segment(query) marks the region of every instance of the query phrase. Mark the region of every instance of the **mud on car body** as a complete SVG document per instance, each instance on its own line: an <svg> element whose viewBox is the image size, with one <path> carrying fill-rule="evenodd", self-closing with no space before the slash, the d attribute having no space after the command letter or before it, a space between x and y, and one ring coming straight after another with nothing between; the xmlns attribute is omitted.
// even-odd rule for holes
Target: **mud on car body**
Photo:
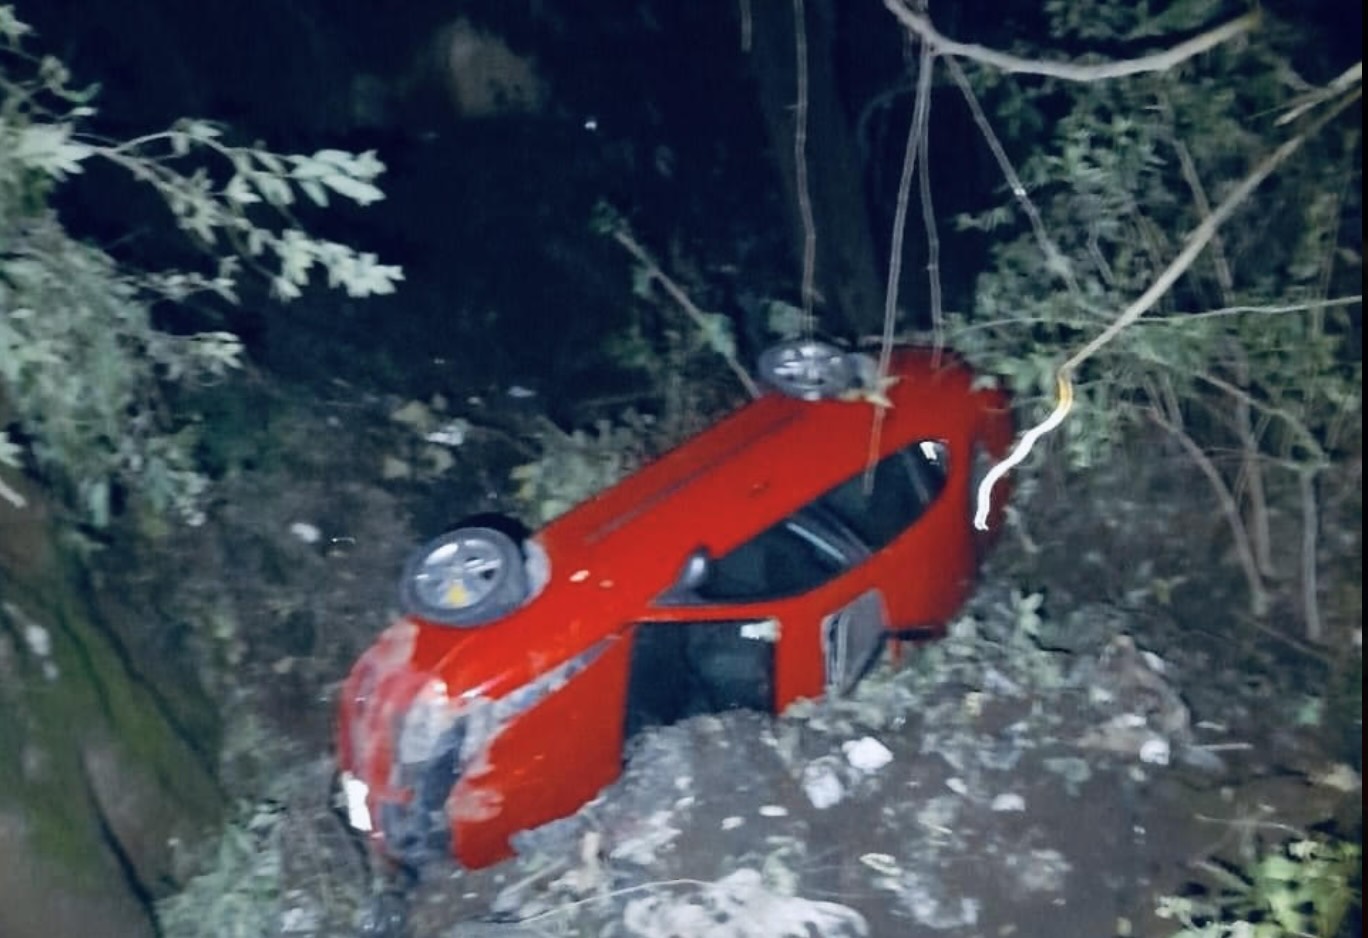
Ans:
<svg viewBox="0 0 1368 938"><path fill-rule="evenodd" d="M626 741L642 727L742 706L777 713L797 699L850 692L892 635L936 637L966 597L985 541L1000 522L1001 484L986 534L971 525L977 478L1010 445L1013 429L1004 393L976 386L970 369L947 353L907 347L895 350L880 428L874 435L868 360L809 340L781 345L760 360L770 391L524 539L491 524L461 527L423 547L408 564L401 585L402 614L359 659L341 689L337 744L341 785L351 826L367 834L382 855L411 868L445 856L476 869L509 856L509 836L574 812L620 775Z"/></svg>

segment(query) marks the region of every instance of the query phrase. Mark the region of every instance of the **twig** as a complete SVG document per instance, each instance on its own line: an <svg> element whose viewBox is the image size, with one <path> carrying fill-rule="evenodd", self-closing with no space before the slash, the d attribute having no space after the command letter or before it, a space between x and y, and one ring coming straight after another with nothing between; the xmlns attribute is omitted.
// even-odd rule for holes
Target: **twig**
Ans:
<svg viewBox="0 0 1368 938"><path fill-rule="evenodd" d="M935 59L930 47L923 43L921 47L914 111L906 141L892 233L884 305L883 323L877 371L876 387L888 375L891 363L911 183L918 155L925 157L931 85ZM872 484L872 475L880 450L885 407L874 407L866 470L866 486Z"/></svg>
<svg viewBox="0 0 1368 938"><path fill-rule="evenodd" d="M886 376L891 358L891 349L893 342L911 183L919 153L924 153L923 141L926 137L934 58L930 47L923 43L919 60L919 71L914 110L907 137L892 231L879 361L879 376Z"/></svg>
<svg viewBox="0 0 1368 938"><path fill-rule="evenodd" d="M1080 349L1061 366L1061 372L1070 373L1138 319L1158 301L1190 267L1225 222L1275 170L1300 149L1301 145L1350 104L1362 97L1360 90L1347 96L1311 127L1286 141L1255 167L1189 235L1185 247L1142 295L1133 302L1105 329Z"/></svg>
<svg viewBox="0 0 1368 938"><path fill-rule="evenodd" d="M1210 374L1198 372L1194 374L1195 378L1216 388L1233 397L1236 401L1255 409L1268 416L1279 418L1298 437L1309 453L1319 464L1327 460L1326 453L1314 436L1295 416L1283 408L1257 399L1245 389Z"/></svg>
<svg viewBox="0 0 1368 938"><path fill-rule="evenodd" d="M1233 495L1221 474L1208 455L1181 427L1165 418L1155 409L1150 409L1147 414L1153 422L1170 434L1195 463L1211 485L1232 533L1237 555L1251 593L1251 611L1256 619L1261 619L1267 614L1269 602L1243 519Z"/></svg>
<svg viewBox="0 0 1368 938"><path fill-rule="evenodd" d="M940 244L934 209L931 183L929 173L929 133L924 131L920 137L921 159L918 169L919 187L923 224L926 238L928 286L934 350L939 354L945 343L942 287L939 262ZM924 125L929 123L929 112L930 100L928 95L927 114L923 121Z"/></svg>
<svg viewBox="0 0 1368 938"><path fill-rule="evenodd" d="M638 243L630 233L619 225L613 229L612 236L640 263L645 267L651 278L657 281L693 321L698 328L706 334L710 329L705 315L692 301L681 287L665 273L646 249ZM719 349L715 349L723 358L751 397L759 397L761 392L751 377L734 356Z"/></svg>
<svg viewBox="0 0 1368 938"><path fill-rule="evenodd" d="M1034 60L991 49L980 45L960 42L945 37L936 30L927 16L910 8L905 0L885 0L885 6L903 25L939 54L970 59L1006 73L1030 74L1078 82L1095 82L1144 73L1168 71L1186 60L1251 31L1260 21L1260 13L1252 12L1160 52L1132 59L1094 64Z"/></svg>
<svg viewBox="0 0 1368 938"><path fill-rule="evenodd" d="M1072 296L1082 304L1082 293L1063 254L1049 235L1039 211L1029 196L1028 190L1013 166L974 93L962 66L953 58L946 58L945 62L950 76L963 95L976 125L982 134L1007 182L1014 197L1029 221L1034 235L1046 260L1046 269L1062 279Z"/></svg>
<svg viewBox="0 0 1368 938"><path fill-rule="evenodd" d="M792 0L795 25L796 86L794 149L796 191L804 235L801 297L804 333L810 336L814 331L816 232L809 191L806 156L807 129L809 94L805 10L803 0Z"/></svg>
<svg viewBox="0 0 1368 938"><path fill-rule="evenodd" d="M1304 469L1298 476L1300 498L1302 510L1301 569L1301 590L1306 640L1319 645L1323 640L1323 626L1320 614L1318 597L1317 550L1319 532L1314 470Z"/></svg>
<svg viewBox="0 0 1368 938"><path fill-rule="evenodd" d="M16 509L24 509L27 505L27 500L16 490L0 479L0 498L12 505Z"/></svg>
<svg viewBox="0 0 1368 938"><path fill-rule="evenodd" d="M1249 513L1249 529L1260 571L1265 578L1273 578L1276 572L1272 557L1269 511L1262 469L1259 461L1261 429L1256 431L1252 417L1250 396L1246 393L1237 395L1233 428L1241 444L1241 465L1237 490L1243 489ZM1170 141L1177 155L1182 176L1188 186L1200 218L1205 219L1211 214L1211 206L1192 155L1182 140L1174 136ZM1229 306L1235 304L1235 281L1222 236L1217 232L1212 235L1210 246L1222 301ZM1248 389L1250 382L1248 357L1243 346L1234 340L1229 340L1236 380L1240 389ZM1166 99L1161 106L1173 119Z"/></svg>
<svg viewBox="0 0 1368 938"><path fill-rule="evenodd" d="M576 908L606 899L620 897L647 890L680 887L686 886L704 890L718 885L714 882L686 878L648 882L611 890L585 898L574 900L517 921L517 926L525 926L554 916L561 915Z"/></svg>
<svg viewBox="0 0 1368 938"><path fill-rule="evenodd" d="M1265 315L1278 315L1362 304L1363 298L1361 294L1329 299L1308 301L1294 304L1272 305L1237 305L1224 307L1219 309L1159 316L1149 316L1141 320L1141 324L1167 324L1187 322L1214 317L1221 317L1249 313Z"/></svg>
<svg viewBox="0 0 1368 938"><path fill-rule="evenodd" d="M1204 219L1211 214L1211 206L1190 151L1181 140L1174 137L1171 143L1177 155L1182 176L1187 184L1197 208L1199 217ZM1225 252L1223 240L1218 233L1213 236L1211 244L1218 283L1221 289L1223 303L1234 305L1234 276ZM1164 105L1166 111L1171 113L1166 101Z"/></svg>

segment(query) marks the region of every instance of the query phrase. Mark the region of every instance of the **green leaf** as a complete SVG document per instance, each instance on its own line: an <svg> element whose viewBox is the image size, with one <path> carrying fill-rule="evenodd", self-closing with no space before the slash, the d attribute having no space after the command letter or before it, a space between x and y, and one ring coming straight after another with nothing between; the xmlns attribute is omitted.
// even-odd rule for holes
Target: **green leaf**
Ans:
<svg viewBox="0 0 1368 938"><path fill-rule="evenodd" d="M383 192L377 187L370 183L342 174L333 173L320 176L320 181L329 188L363 206L367 206L384 198Z"/></svg>
<svg viewBox="0 0 1368 938"><path fill-rule="evenodd" d="M36 123L19 128L17 139L8 154L19 163L40 170L57 179L83 171L80 163L94 152L92 148L71 138L72 129L69 125Z"/></svg>

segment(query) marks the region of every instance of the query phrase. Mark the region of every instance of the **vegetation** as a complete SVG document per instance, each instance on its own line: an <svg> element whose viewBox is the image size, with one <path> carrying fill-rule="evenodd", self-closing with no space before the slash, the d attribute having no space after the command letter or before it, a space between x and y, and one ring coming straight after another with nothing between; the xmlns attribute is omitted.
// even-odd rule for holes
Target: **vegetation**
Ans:
<svg viewBox="0 0 1368 938"><path fill-rule="evenodd" d="M1246 16L1182 44L1179 39L1216 21L1219 3L1176 3L1161 11L1100 0L1044 5L1052 38L1061 46L1170 47L1121 69L972 53L963 56L978 68L972 78L925 19L902 17L932 51L947 50L944 69L963 93L1003 172L1007 202L957 221L991 235L993 267L979 278L972 311L942 315L932 293L939 337L1010 383L1028 416L1064 382L1073 402L1060 451L1074 467L1085 468L1123 451L1121 444L1164 435L1202 470L1231 531L1255 617L1265 617L1281 584L1297 584L1306 638L1349 643L1353 625L1342 615L1331 637L1322 619L1316 555L1321 480L1335 466L1351 466L1361 455L1361 259L1357 221L1361 216L1361 126L1346 110L1361 95L1361 73L1326 74L1328 64L1308 57L1308 29ZM1276 538L1271 516L1288 505L1299 520L1301 536Z"/></svg>
<svg viewBox="0 0 1368 938"><path fill-rule="evenodd" d="M1218 885L1196 896L1164 897L1157 913L1163 918L1177 920L1185 927L1173 938L1280 938L1298 936L1336 938L1352 907L1360 901L1360 846L1322 837L1302 837L1267 850L1241 871L1209 863L1205 866Z"/></svg>
<svg viewBox="0 0 1368 938"><path fill-rule="evenodd" d="M262 271L280 300L298 298L315 268L322 268L328 284L356 297L392 292L402 272L348 246L304 233L291 211L299 197L324 208L333 195L365 205L383 197L374 182L384 168L374 154L324 150L308 155L278 154L262 147L231 144L226 129L201 120L183 120L168 129L127 140L106 140L91 128L98 88L76 86L66 65L53 56L35 56L24 45L30 28L5 4L0 10L0 309L0 461L19 468L27 460L75 504L84 520L102 527L117 502L127 499L198 524L206 481L191 455L192 432L166 408L160 391L164 386L217 379L239 364L242 344L226 330L178 334L158 326L156 304L185 304L204 296L233 303L244 267ZM72 236L51 206L59 191L94 161L108 162L157 193L178 226L203 250L206 270L128 271L104 250ZM17 505L18 493L0 483L0 496Z"/></svg>
<svg viewBox="0 0 1368 938"><path fill-rule="evenodd" d="M195 525L205 521L206 474L195 458L197 426L172 407L170 391L221 379L241 364L242 343L225 330L177 331L166 323L214 319L215 304L234 303L248 271L261 274L279 300L298 298L320 269L328 286L357 297L392 292L403 273L367 253L305 233L294 213L298 202L325 208L335 196L364 206L383 197L375 182L384 168L374 154L327 149L301 156L235 142L227 128L193 119L131 139L108 139L97 132L97 88L76 86L65 62L29 51L32 30L8 4L0 5L0 503L11 551L0 551L0 654L3 663L3 749L25 757L0 771L0 797L7 812L18 803L35 869L53 869L67 890L128 889L110 856L124 830L110 831L104 798L159 808L155 818L135 818L149 833L146 870L158 875L166 830L190 839L216 817L222 792L213 771L220 713L198 713L194 688L166 681L159 662L130 662L121 626L88 587L88 571L56 539L82 526L104 527L125 514L140 522L143 535L175 520ZM164 210L162 219L133 219L187 235L202 262L176 269L136 270L70 230L56 207L97 162L142 184ZM218 891L209 921L183 905L166 905L169 933L182 933L192 918L210 934L265 934L259 898L271 894L271 845L278 843L269 814L257 812L227 825L216 873L234 887ZM109 749L98 784L92 779L97 742ZM28 478L7 483L5 473L17 469ZM142 634L138 646L167 647ZM196 317L174 315L193 305ZM160 891L166 881L141 884Z"/></svg>

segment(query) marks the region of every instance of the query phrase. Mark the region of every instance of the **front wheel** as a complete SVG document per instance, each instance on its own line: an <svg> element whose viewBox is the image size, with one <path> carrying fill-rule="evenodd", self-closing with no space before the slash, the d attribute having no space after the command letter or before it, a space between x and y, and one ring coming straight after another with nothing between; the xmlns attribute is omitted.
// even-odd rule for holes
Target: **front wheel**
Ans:
<svg viewBox="0 0 1368 938"><path fill-rule="evenodd" d="M512 538L500 531L485 527L467 527L457 529L428 543L413 556L406 566L400 588L401 607L404 612L438 624L468 626L485 623L511 612L527 599L530 591L522 552Z"/></svg>

